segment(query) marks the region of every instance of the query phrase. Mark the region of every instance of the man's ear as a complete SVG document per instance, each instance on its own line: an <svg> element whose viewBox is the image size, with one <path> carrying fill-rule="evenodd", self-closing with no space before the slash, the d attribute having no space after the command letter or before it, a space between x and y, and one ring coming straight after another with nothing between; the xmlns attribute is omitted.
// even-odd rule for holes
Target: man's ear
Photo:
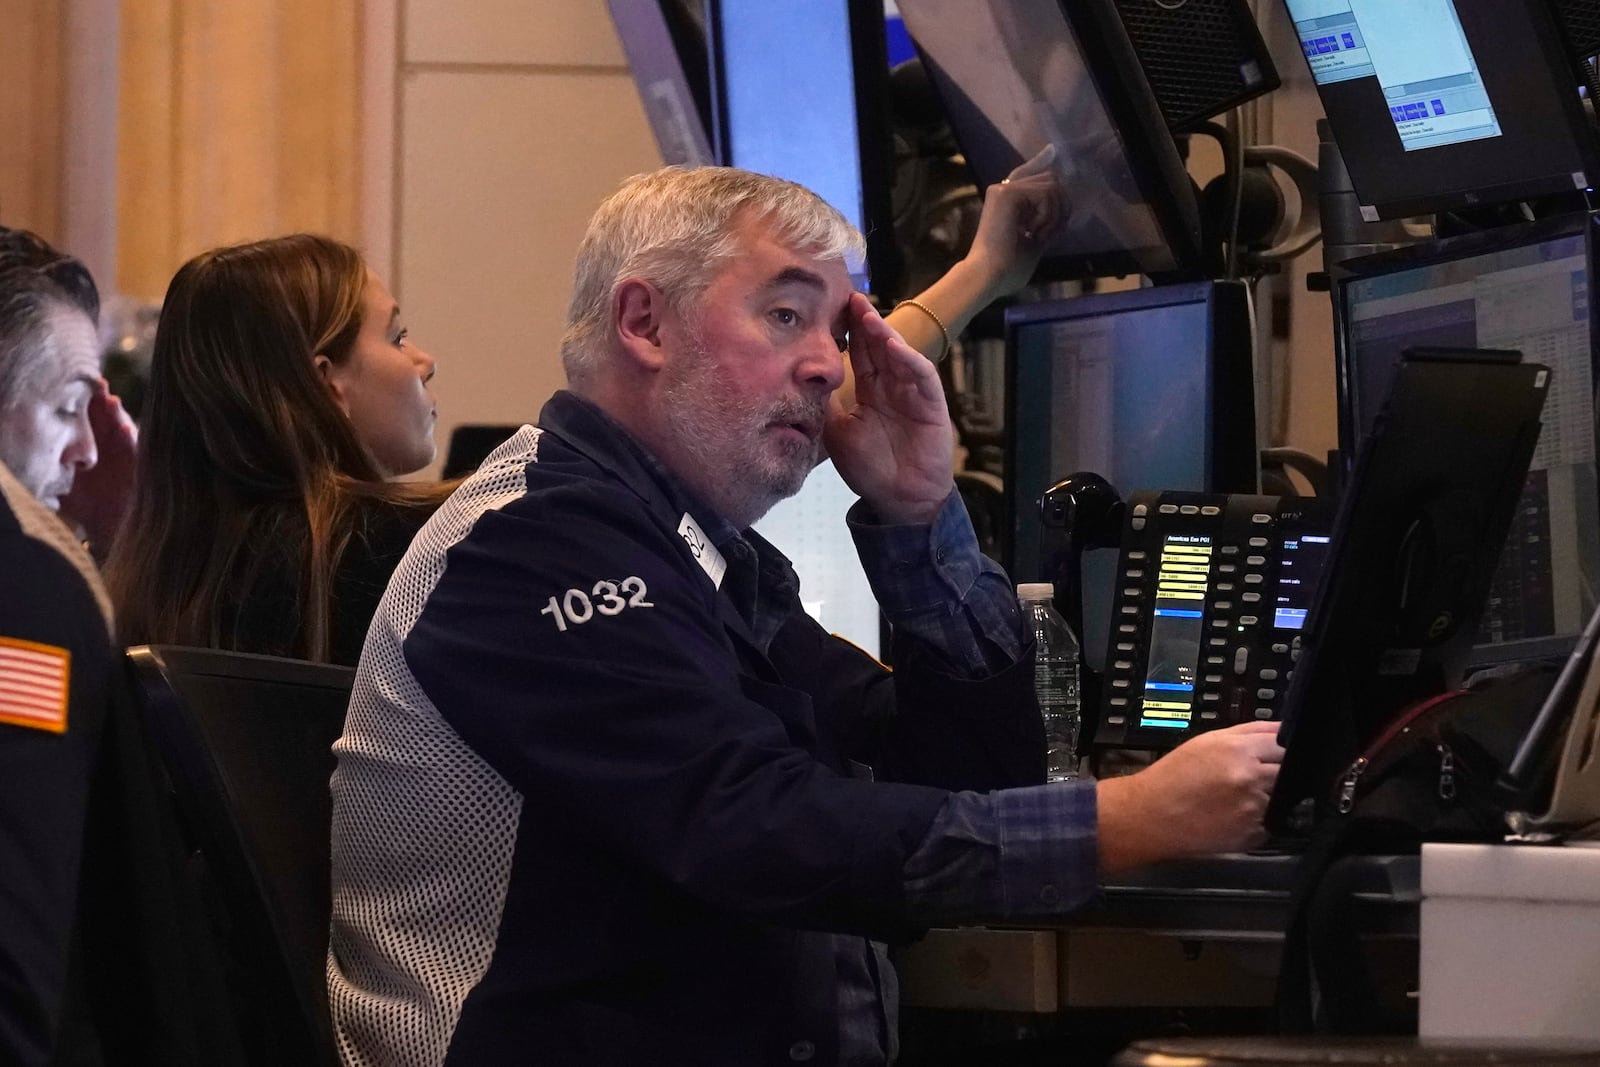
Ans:
<svg viewBox="0 0 1600 1067"><path fill-rule="evenodd" d="M641 279L629 278L619 284L613 296L612 315L621 349L643 369L657 370L664 364L665 356L662 333L669 307L664 296L654 285Z"/></svg>
<svg viewBox="0 0 1600 1067"><path fill-rule="evenodd" d="M339 372L339 368L330 358L323 354L317 354L312 358L315 372L329 390L335 402L345 414L349 416L349 407L344 388L343 376Z"/></svg>

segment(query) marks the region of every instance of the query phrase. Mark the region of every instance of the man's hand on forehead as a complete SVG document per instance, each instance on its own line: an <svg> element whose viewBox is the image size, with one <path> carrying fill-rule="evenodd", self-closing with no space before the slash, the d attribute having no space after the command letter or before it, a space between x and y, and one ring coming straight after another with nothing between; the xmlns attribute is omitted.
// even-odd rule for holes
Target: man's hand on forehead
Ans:
<svg viewBox="0 0 1600 1067"><path fill-rule="evenodd" d="M841 477L879 513L885 522L930 522L952 487L953 435L943 391L935 366L909 345L878 314L863 294L852 295L848 307L849 363L854 375L854 393L845 397L843 389L833 396L825 436L828 451Z"/></svg>

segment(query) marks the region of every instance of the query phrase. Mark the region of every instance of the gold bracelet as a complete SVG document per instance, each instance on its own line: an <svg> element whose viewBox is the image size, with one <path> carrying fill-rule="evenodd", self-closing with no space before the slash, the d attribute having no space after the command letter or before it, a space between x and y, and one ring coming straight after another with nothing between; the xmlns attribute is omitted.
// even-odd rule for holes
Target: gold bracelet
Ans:
<svg viewBox="0 0 1600 1067"><path fill-rule="evenodd" d="M947 328L939 316L923 303L915 299L904 299L895 306L894 310L907 306L914 307L928 316L939 329L942 341L942 347L938 355L932 358L932 362L939 363L943 361L949 353L951 346L951 341Z"/></svg>

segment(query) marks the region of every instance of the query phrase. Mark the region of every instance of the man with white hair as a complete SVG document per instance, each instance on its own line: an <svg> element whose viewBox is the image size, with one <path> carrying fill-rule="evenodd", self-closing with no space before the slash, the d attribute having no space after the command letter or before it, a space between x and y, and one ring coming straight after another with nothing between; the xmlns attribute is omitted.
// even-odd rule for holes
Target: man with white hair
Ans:
<svg viewBox="0 0 1600 1067"><path fill-rule="evenodd" d="M725 168L669 169L633 178L599 208L581 245L563 353L570 388L489 458L421 532L384 597L363 655L334 780L334 920L329 969L339 1049L346 1064L885 1064L896 1054L894 976L882 945L930 923L961 918L1060 915L1088 898L1100 874L1161 858L1236 848L1255 838L1279 755L1269 723L1209 733L1128 779L1047 785L1031 655L1009 580L981 555L952 480L952 430L936 369L853 291L846 265L862 238L815 194L788 182ZM777 501L796 492L825 449L860 500L847 515L862 561L895 634L892 673L805 616L789 562L748 527ZM1025 167L992 193L972 256L895 317L912 329L945 328L1028 273L1056 210L1054 180Z"/></svg>
<svg viewBox="0 0 1600 1067"><path fill-rule="evenodd" d="M76 258L60 253L32 232L0 226L0 461L45 508L59 512L83 532L97 556L102 559L129 500L136 433L101 376L98 331L99 293L86 267Z"/></svg>

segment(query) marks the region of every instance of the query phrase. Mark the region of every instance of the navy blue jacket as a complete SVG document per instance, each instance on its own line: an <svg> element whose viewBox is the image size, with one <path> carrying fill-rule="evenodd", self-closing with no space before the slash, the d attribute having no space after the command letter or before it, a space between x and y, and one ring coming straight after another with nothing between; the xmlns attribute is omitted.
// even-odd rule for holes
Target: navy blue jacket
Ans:
<svg viewBox="0 0 1600 1067"><path fill-rule="evenodd" d="M988 790L1042 779L1042 736L1026 660L980 682L953 677L913 641L896 642L894 674L806 617L791 589L786 621L765 649L729 595L758 570L759 538L718 546L729 566L720 591L679 532L702 509L609 420L577 397L558 393L535 431L526 428L493 455L419 535L380 607L360 670L335 782L335 922L332 968L334 1014L348 1063L728 1064L834 1062L837 1028L836 933L892 940L905 934L902 869L951 789Z"/></svg>

